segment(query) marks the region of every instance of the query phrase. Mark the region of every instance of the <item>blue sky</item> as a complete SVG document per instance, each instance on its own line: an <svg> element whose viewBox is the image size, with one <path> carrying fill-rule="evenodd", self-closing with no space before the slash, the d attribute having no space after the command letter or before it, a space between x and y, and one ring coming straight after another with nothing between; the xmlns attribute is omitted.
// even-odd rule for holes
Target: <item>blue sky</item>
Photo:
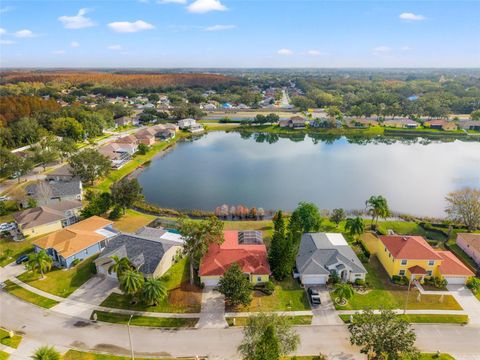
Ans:
<svg viewBox="0 0 480 360"><path fill-rule="evenodd" d="M3 67L279 67L480 67L480 1L404 1L240 0L201 0L47 1L22 1L0 1L0 60Z"/></svg>

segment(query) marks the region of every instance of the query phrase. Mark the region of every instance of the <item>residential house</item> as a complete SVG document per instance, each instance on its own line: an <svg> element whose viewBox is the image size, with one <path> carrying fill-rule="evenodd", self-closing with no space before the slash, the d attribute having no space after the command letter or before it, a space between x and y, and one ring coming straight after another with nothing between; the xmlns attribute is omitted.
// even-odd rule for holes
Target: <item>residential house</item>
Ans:
<svg viewBox="0 0 480 360"><path fill-rule="evenodd" d="M290 118L289 122L289 126L294 129L304 129L306 126L306 119L300 116L294 116Z"/></svg>
<svg viewBox="0 0 480 360"><path fill-rule="evenodd" d="M54 261L54 264L59 267L69 268L75 260L82 260L99 253L106 247L108 240L118 233L112 228L112 221L97 216L93 216L77 223L35 240L33 242L35 252L45 250Z"/></svg>
<svg viewBox="0 0 480 360"><path fill-rule="evenodd" d="M139 141L134 135L126 135L126 136L119 138L116 141L115 139L115 143L124 144L130 144L137 145L138 147Z"/></svg>
<svg viewBox="0 0 480 360"><path fill-rule="evenodd" d="M204 127L200 124L194 124L188 128L188 131L191 133L200 133L204 131Z"/></svg>
<svg viewBox="0 0 480 360"><path fill-rule="evenodd" d="M370 118L348 118L347 120L346 118L346 123L347 127L352 128L365 128L373 126L377 126L379 125L378 121Z"/></svg>
<svg viewBox="0 0 480 360"><path fill-rule="evenodd" d="M168 123L164 124L164 125L166 129L175 131L175 132L179 130L179 126L177 124Z"/></svg>
<svg viewBox="0 0 480 360"><path fill-rule="evenodd" d="M466 120L468 121L462 121L458 122L458 125L461 129L466 130L471 130L480 131L480 120L476 121L472 121Z"/></svg>
<svg viewBox="0 0 480 360"><path fill-rule="evenodd" d="M182 243L173 242L161 237L150 238L135 234L119 234L109 239L102 253L94 262L98 273L110 277L116 278L117 274L114 272L109 273L109 269L114 262L112 258L114 256L121 258L125 257L129 259L132 265L146 277L161 277L173 264L177 255L182 251Z"/></svg>
<svg viewBox="0 0 480 360"><path fill-rule="evenodd" d="M40 180L32 184L26 186L25 190L27 195L35 200L38 206L40 206L67 200L74 201L74 200L81 201L83 194L83 189L81 181L75 177L73 180L67 181L54 181ZM25 200L22 206L26 207L29 200Z"/></svg>
<svg viewBox="0 0 480 360"><path fill-rule="evenodd" d="M469 256L474 260L476 264L480 267L480 233L458 233L456 242L459 247Z"/></svg>
<svg viewBox="0 0 480 360"><path fill-rule="evenodd" d="M153 145L155 143L156 131L150 128L145 128L136 132L134 135L138 140L139 143L142 143L149 146Z"/></svg>
<svg viewBox="0 0 480 360"><path fill-rule="evenodd" d="M199 272L201 282L206 286L214 286L218 285L220 279L228 268L237 262L252 284L263 283L268 282L271 271L267 259L267 251L262 238L262 233L259 231L239 231L229 230L224 232L224 237L225 241L221 244L211 244L206 254L201 261Z"/></svg>
<svg viewBox="0 0 480 360"><path fill-rule="evenodd" d="M61 166L46 174L46 180L49 181L70 181L74 179L74 175L72 173L72 169L70 165L66 164Z"/></svg>
<svg viewBox="0 0 480 360"><path fill-rule="evenodd" d="M139 147L135 144L125 143L120 143L114 142L103 146L98 150L101 154L109 158L111 162L112 168L118 169L125 165L129 161L131 160L133 156Z"/></svg>
<svg viewBox="0 0 480 360"><path fill-rule="evenodd" d="M306 233L302 235L298 254L296 260L296 274L303 285L325 285L331 276L335 273L342 281L349 282L355 282L355 280L364 280L367 272L363 265L345 239L341 233Z"/></svg>
<svg viewBox="0 0 480 360"><path fill-rule="evenodd" d="M287 119L283 119L279 120L279 123L278 123L281 128L285 128L290 126L290 121Z"/></svg>
<svg viewBox="0 0 480 360"><path fill-rule="evenodd" d="M215 104L209 103L202 105L203 110L210 111L212 111L216 109L217 108Z"/></svg>
<svg viewBox="0 0 480 360"><path fill-rule="evenodd" d="M188 129L193 126L196 125L196 120L192 118L185 118L187 119L182 119L178 121L178 125L180 129L184 130Z"/></svg>
<svg viewBox="0 0 480 360"><path fill-rule="evenodd" d="M368 249L371 253L376 255L390 277L397 276L405 276L409 279L423 281L425 277L436 277L444 279L450 284L465 284L468 278L473 276L473 272L449 251L434 250L422 236L394 235L379 236Z"/></svg>
<svg viewBox="0 0 480 360"><path fill-rule="evenodd" d="M452 131L457 130L457 125L453 122L448 121L441 119L436 119L434 120L430 120L425 122L424 125L432 129L442 130L447 131Z"/></svg>
<svg viewBox="0 0 480 360"><path fill-rule="evenodd" d="M115 127L119 127L124 126L133 125L134 122L134 118L127 116L123 116L114 120L115 124Z"/></svg>
<svg viewBox="0 0 480 360"><path fill-rule="evenodd" d="M400 119L396 119L388 120L384 121L383 124L385 127L406 128L417 128L419 125L419 123L411 119L399 118Z"/></svg>
<svg viewBox="0 0 480 360"><path fill-rule="evenodd" d="M81 201L75 200L74 201L66 200L37 207L18 212L13 215L17 227L23 236L37 236L46 234L63 228L77 222L82 206Z"/></svg>

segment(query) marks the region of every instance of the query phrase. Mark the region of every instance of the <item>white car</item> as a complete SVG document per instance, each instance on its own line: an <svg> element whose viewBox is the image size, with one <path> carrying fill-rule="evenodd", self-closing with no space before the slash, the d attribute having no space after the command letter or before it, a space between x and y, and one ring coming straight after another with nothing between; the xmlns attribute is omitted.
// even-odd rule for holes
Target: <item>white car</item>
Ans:
<svg viewBox="0 0 480 360"><path fill-rule="evenodd" d="M0 196L0 201L5 201L10 200L10 197L6 196Z"/></svg>
<svg viewBox="0 0 480 360"><path fill-rule="evenodd" d="M4 223L0 224L0 231L8 231L12 230L16 228L16 224L13 222L9 223Z"/></svg>

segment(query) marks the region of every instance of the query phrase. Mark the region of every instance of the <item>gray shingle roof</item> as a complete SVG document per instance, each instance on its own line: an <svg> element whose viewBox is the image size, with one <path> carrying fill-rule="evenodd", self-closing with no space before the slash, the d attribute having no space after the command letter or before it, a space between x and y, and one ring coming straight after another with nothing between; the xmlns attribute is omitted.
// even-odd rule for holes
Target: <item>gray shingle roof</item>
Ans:
<svg viewBox="0 0 480 360"><path fill-rule="evenodd" d="M302 276L306 274L317 275L326 275L330 274L328 267L340 263L345 265L351 268L354 273L368 273L352 249L347 245L338 245L333 244L326 233L306 233L302 235L299 251L296 260L297 269Z"/></svg>
<svg viewBox="0 0 480 360"><path fill-rule="evenodd" d="M45 182L51 190L51 198L70 196L76 196L81 194L81 183L79 179L74 179L70 181L58 181ZM37 183L26 186L26 193L32 196L35 197L37 189L38 184Z"/></svg>
<svg viewBox="0 0 480 360"><path fill-rule="evenodd" d="M143 274L148 275L153 274L165 253L172 245L172 244L157 240L146 239L136 235L120 234L110 239L102 253L101 258L110 257L114 255L121 257L127 257Z"/></svg>

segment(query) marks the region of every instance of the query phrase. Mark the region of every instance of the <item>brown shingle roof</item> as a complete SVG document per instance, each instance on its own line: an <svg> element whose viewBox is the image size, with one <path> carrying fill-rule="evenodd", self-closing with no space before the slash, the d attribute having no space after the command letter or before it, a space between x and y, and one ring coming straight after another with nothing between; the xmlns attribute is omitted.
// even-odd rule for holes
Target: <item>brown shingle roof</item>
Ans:
<svg viewBox="0 0 480 360"><path fill-rule="evenodd" d="M92 245L97 243L106 238L106 236L96 232L98 230L112 224L112 221L96 216L94 216L80 222L53 233L43 237L34 241L33 244L43 249L53 248L62 256L66 258Z"/></svg>
<svg viewBox="0 0 480 360"><path fill-rule="evenodd" d="M81 201L75 201L65 200L60 202L34 208L30 209L14 214L14 219L15 221L21 229L27 229L65 219L65 211L81 208L82 204Z"/></svg>
<svg viewBox="0 0 480 360"><path fill-rule="evenodd" d="M461 237L467 245L472 248L479 252L480 252L480 233L459 233L458 232L457 237Z"/></svg>

